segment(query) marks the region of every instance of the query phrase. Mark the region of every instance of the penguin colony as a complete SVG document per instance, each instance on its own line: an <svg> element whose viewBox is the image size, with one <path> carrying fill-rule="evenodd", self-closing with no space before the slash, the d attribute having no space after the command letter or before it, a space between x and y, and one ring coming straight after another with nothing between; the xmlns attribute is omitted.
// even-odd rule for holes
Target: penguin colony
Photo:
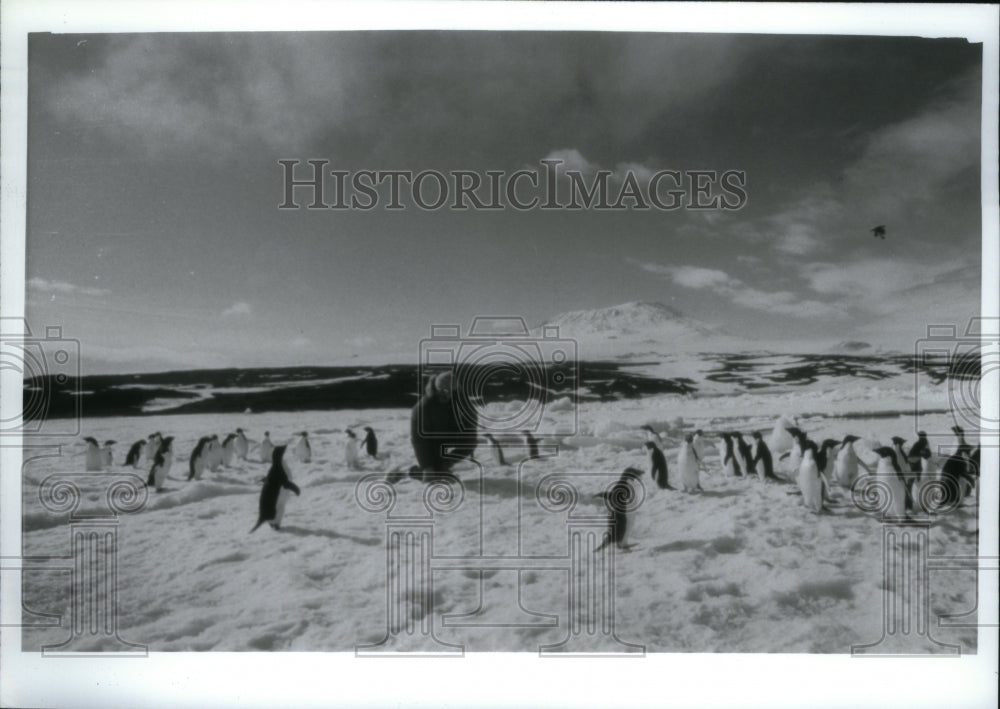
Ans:
<svg viewBox="0 0 1000 709"><path fill-rule="evenodd" d="M719 431L715 443L722 475L771 483L795 483L804 508L819 515L834 498L831 492L834 485L848 492L866 480L879 480L890 493L886 517L901 519L954 508L976 489L979 473L979 449L967 444L962 427L952 427L958 445L949 456L936 456L924 431L906 450L906 439L896 436L886 445L868 443L867 458L876 457L874 465L866 464L854 446L861 439L853 434L817 442L787 417L781 417L769 435L754 430L748 442L741 431ZM206 472L234 466L237 460L250 461L252 451L260 450L254 460L270 464L261 490L257 521L251 532L266 523L279 530L290 492L300 496L302 490L291 480L296 463L310 463L312 453L307 431L296 433L284 444L275 446L266 430L262 441L254 446L241 428L220 440L218 435L201 436L188 457L186 481L200 481ZM663 449L668 437L646 425L643 449L648 457L649 474L656 489L696 494L702 491L701 479L712 435L699 430L682 436L672 471ZM123 465L147 470L146 485L157 492L163 492L174 461L174 437L156 432L130 445ZM630 550L626 537L631 524L626 511L611 504L611 497L623 497L625 489L636 484L645 474L634 464L625 469L611 491L599 494L609 500L609 533L601 547L613 542L622 551ZM351 470L363 469L362 458L379 459L377 432L367 425L363 440L347 428L343 460ZM92 437L86 437L86 471L108 471L113 465L112 439L101 444ZM490 432L477 440L486 444L497 466L510 466L501 442ZM517 445L527 459L539 458L540 439L523 430ZM784 451L776 460L771 448ZM936 488L934 494L927 494L932 482ZM390 483L400 477L386 476Z"/></svg>

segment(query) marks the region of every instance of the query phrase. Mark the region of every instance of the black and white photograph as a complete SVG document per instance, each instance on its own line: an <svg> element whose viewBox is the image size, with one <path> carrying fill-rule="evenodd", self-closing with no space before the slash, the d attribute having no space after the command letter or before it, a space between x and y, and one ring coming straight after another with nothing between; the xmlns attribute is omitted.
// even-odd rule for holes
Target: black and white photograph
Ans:
<svg viewBox="0 0 1000 709"><path fill-rule="evenodd" d="M235 15L100 24L73 13L4 26L16 43L4 53L3 570L6 705L52 705L9 675L11 651L38 674L92 659L127 674L158 662L227 662L253 670L336 657L339 679L392 684L396 666L439 677L501 652L528 674L568 673L582 705L643 705L665 701L651 669L699 661L710 685L713 663L735 655L775 663L812 659L828 685L858 669L884 706L995 706L997 546L997 7L893 11L867 26L861 6L844 5L851 31L833 31L771 5L772 30L705 20L695 30L665 5L560 3L579 23L542 13L542 4L508 4L528 19L514 26L500 4L429 4L410 21L384 19L405 4L329 5L315 23L275 11L275 25L244 23ZM935 657L934 669L962 679L900 687L872 680L884 666ZM681 678L691 705L735 705L745 687L712 687L700 696ZM478 684L474 705L514 703L501 672ZM221 674L215 690L186 688L209 704L255 706L259 698L224 694ZM63 705L121 701L113 688L85 687ZM405 687L377 687L352 702L403 701ZM615 672L647 684L615 692ZM810 696L793 681L787 698Z"/></svg>

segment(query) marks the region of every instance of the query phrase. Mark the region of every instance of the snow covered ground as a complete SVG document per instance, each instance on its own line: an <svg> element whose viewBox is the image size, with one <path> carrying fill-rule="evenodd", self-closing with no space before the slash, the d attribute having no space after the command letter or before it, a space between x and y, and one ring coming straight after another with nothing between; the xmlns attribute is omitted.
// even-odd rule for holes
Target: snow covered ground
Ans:
<svg viewBox="0 0 1000 709"><path fill-rule="evenodd" d="M118 624L121 637L155 651L232 650L350 651L384 638L387 626L387 584L399 580L386 563L386 512L369 512L359 502L359 480L412 464L408 410L383 410L85 418L83 435L119 441L112 478L130 471L120 464L129 443L158 430L175 437L175 461L164 492L151 493L143 509L119 519ZM509 466L497 466L485 446L476 453L483 470L468 462L455 470L465 485L460 505L434 517L431 607L426 609L412 594L399 608L399 622L429 623L438 642L475 651L530 651L565 640L571 620L591 621L578 604L568 610L568 593L577 581L566 568L518 567L517 556L567 558L567 512L547 510L535 488L548 474L563 473L580 490L575 514L605 515L599 493L629 464L649 470L640 425L651 424L665 435L672 483L677 449L685 431L770 430L779 414L793 414L812 439L840 438L848 432L885 443L895 434L913 441L916 428L945 433L954 422L946 413L912 415L913 381L851 384L699 397L672 395L555 408L546 412L545 429L577 435L542 437L555 455L518 464L523 455L507 436ZM805 509L794 485L723 477L717 456L709 455L700 495L657 489L645 475L646 494L629 537L635 549L614 555L614 632L621 641L645 647L647 652L850 652L852 644L875 642L882 635L883 551L881 522L853 506L849 492L836 488L829 512L818 516ZM309 431L314 457L292 471L302 495L291 499L280 532L264 526L252 534L265 463L247 461L187 483L187 457L201 435L230 432L240 426L258 440L266 429L277 444L301 430ZM51 474L83 472L83 457L75 447L25 463L23 494L24 554L39 557L66 556L70 550L66 516L48 512L39 502L39 484ZM931 632L938 641L960 645L963 653L976 652L976 629L938 627L937 616L964 613L978 604L975 571L935 572L930 577ZM977 499L973 495L953 514L932 520L929 555L976 555ZM69 573L36 569L24 573L24 603L32 612L71 615ZM380 434L380 460L363 460L363 470L349 470L344 459L345 429L370 425ZM395 516L424 509L425 484L406 477L396 484ZM70 630L65 626L23 630L25 651L64 641ZM507 569L460 568L454 557L475 559L481 555L515 557ZM403 635L401 650L434 650L441 645L420 632ZM575 649L595 651L614 649L600 632L582 635ZM947 405L947 390L929 387L919 402L933 411ZM103 509L103 493L92 481L84 490L82 509ZM96 635L89 649L100 650L104 641ZM418 570L403 562L399 574Z"/></svg>

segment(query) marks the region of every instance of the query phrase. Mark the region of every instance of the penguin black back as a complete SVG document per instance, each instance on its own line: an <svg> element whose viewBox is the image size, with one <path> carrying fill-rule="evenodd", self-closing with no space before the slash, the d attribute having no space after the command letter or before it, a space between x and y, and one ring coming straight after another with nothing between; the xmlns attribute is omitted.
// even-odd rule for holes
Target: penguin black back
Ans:
<svg viewBox="0 0 1000 709"><path fill-rule="evenodd" d="M650 470L650 474L660 489L672 489L668 481L668 471L667 462L664 454L660 448L652 441L646 441L645 446L650 452L650 459L651 465Z"/></svg>
<svg viewBox="0 0 1000 709"><path fill-rule="evenodd" d="M769 448L764 440L760 432L756 432L752 434L756 444L756 453L754 456L753 462L758 471L762 473L765 479L777 479L773 467L773 458Z"/></svg>
<svg viewBox="0 0 1000 709"><path fill-rule="evenodd" d="M196 476L195 465L197 460L203 456L205 446L212 440L210 436L203 436L198 441L189 459L189 475L188 480L192 480Z"/></svg>
<svg viewBox="0 0 1000 709"><path fill-rule="evenodd" d="M128 452L126 457L125 464L134 466L139 460L140 453L145 443L145 439L141 439L133 443Z"/></svg>
<svg viewBox="0 0 1000 709"><path fill-rule="evenodd" d="M286 445L276 446L272 454L272 463L262 488L259 503L259 515L256 525L249 531L252 533L265 522L275 519L277 512L277 504L279 493L283 487L299 495L301 490L289 478L284 466L283 459L287 449Z"/></svg>
<svg viewBox="0 0 1000 709"><path fill-rule="evenodd" d="M365 426L364 430L367 432L363 442L365 446L368 455L373 458L377 457L378 447L378 441L374 430L370 427Z"/></svg>

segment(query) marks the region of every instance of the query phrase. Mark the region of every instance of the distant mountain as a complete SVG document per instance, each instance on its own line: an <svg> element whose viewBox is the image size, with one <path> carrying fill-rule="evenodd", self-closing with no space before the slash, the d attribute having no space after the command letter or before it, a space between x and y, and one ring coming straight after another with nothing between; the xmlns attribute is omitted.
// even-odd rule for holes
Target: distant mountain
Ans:
<svg viewBox="0 0 1000 709"><path fill-rule="evenodd" d="M675 308L660 303L631 302L598 309L566 312L552 317L540 327L558 327L560 336L578 341L582 357L621 357L680 352L737 351L758 349L759 345L747 339L736 337L713 325L685 315Z"/></svg>

